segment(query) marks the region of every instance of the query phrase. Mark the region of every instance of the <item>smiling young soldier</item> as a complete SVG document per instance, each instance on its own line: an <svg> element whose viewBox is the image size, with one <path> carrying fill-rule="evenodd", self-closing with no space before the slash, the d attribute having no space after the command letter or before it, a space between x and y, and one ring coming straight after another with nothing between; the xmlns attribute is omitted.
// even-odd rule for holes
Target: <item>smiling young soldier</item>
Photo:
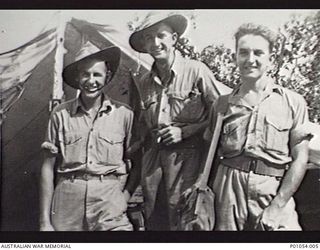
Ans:
<svg viewBox="0 0 320 250"><path fill-rule="evenodd" d="M181 15L168 15L160 13L151 13L142 23L138 30L132 34L129 41L132 48L139 52L151 55L154 60L151 71L144 75L137 84L141 101L141 121L146 124L140 130L146 132L142 165L141 180L145 202L145 217L147 230L177 230L178 221L177 204L183 191L192 186L201 172L202 133L208 124L208 114L210 107L220 94L218 88L223 85L215 79L212 72L202 63L194 60L183 58L176 49L176 43L187 27L187 18Z"/></svg>
<svg viewBox="0 0 320 250"><path fill-rule="evenodd" d="M241 84L229 95L227 111L224 118L219 148L220 163L213 184L213 190L216 195L216 230L301 230L295 208L295 203L292 196L298 188L305 174L308 155L308 135L304 128L308 120L308 116L306 103L302 96L278 85L266 74L271 64L272 51L276 41L276 35L266 27L253 24L245 24L240 27L235 35L236 43L236 60L241 74ZM216 113L213 112L211 124L205 134L205 138L209 140L212 135Z"/></svg>
<svg viewBox="0 0 320 250"><path fill-rule="evenodd" d="M58 106L51 115L45 141L42 146L45 152L45 157L41 173L40 212L40 231L88 231L123 230L129 231L133 229L126 215L127 201L130 195L127 190L123 191L123 186L120 179L128 173L125 163L131 132L133 117L133 112L123 105L111 99L103 93L103 87L110 82L118 67L120 58L120 49L116 47L110 47L100 51L90 43L86 43L77 56L76 61L65 68L63 72L64 81L69 85L81 91L79 97ZM56 185L54 188L54 178L56 178Z"/></svg>

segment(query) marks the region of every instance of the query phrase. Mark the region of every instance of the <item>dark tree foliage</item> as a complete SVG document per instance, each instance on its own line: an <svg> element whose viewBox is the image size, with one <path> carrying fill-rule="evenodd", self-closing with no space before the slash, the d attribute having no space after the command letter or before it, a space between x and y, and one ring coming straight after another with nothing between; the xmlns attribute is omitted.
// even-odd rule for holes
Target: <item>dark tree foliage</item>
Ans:
<svg viewBox="0 0 320 250"><path fill-rule="evenodd" d="M306 17L296 16L284 25L282 33L282 40L283 46L279 46L278 55L277 66L273 76L277 79L277 82L283 86L290 88L303 95L307 102L309 107L310 120L314 122L320 122L320 41L320 11Z"/></svg>
<svg viewBox="0 0 320 250"><path fill-rule="evenodd" d="M239 80L239 73L236 66L235 61L235 54L231 50L227 48L223 45L216 46L214 45L210 45L203 49L200 57L201 61L205 63L211 70L214 74L217 80L218 80L230 87L233 88L238 84Z"/></svg>

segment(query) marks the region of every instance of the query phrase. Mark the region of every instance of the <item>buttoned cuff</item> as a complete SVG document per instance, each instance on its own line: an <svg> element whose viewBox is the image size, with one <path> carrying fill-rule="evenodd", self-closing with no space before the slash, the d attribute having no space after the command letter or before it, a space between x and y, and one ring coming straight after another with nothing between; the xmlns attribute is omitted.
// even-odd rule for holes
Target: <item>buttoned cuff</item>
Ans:
<svg viewBox="0 0 320 250"><path fill-rule="evenodd" d="M45 141L47 142L43 142L41 146L42 150L43 149L51 151L49 152L53 154L58 154L59 151L57 145L56 147L53 143L49 142Z"/></svg>

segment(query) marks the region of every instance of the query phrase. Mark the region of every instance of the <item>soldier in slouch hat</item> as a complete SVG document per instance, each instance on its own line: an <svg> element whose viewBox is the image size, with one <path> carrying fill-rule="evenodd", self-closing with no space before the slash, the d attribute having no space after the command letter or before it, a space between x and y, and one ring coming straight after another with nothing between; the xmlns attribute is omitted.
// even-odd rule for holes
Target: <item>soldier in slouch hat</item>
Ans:
<svg viewBox="0 0 320 250"><path fill-rule="evenodd" d="M141 182L145 203L146 230L177 230L178 223L177 204L182 193L193 185L201 173L201 167L203 144L202 135L208 124L208 114L210 107L220 94L218 87L221 83L216 80L212 72L201 62L185 58L176 49L176 44L185 31L188 25L188 19L184 16L179 14L169 15L161 13L151 13L144 19L142 23L130 37L129 42L132 48L139 52L149 54L154 60L151 71L144 75L137 84L141 104L140 131L144 131L144 150L141 173Z"/></svg>
<svg viewBox="0 0 320 250"><path fill-rule="evenodd" d="M45 140L42 145L45 155L41 173L40 212L40 231L90 231L121 230L130 231L134 229L126 216L127 202L130 196L128 189L128 183L124 186L122 180L128 173L127 161L129 144L133 119L133 112L127 107L104 94L103 87L110 82L118 67L121 53L119 47L109 47L101 51L88 41L80 51L75 62L64 68L63 75L64 81L69 85L81 91L79 97L61 104L51 114ZM56 187L54 183L54 177L56 181Z"/></svg>

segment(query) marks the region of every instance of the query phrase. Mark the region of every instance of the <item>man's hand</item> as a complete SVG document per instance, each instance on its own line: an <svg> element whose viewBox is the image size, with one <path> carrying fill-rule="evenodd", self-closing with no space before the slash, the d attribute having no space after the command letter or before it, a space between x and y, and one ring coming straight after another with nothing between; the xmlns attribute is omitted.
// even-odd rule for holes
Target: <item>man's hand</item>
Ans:
<svg viewBox="0 0 320 250"><path fill-rule="evenodd" d="M282 215L282 210L284 209L280 207L271 203L268 207L265 208L263 212L261 217L260 222L264 227L266 230L267 231L272 231L278 228L279 228L280 223Z"/></svg>
<svg viewBox="0 0 320 250"><path fill-rule="evenodd" d="M291 198L298 188L305 174L308 158L308 141L305 140L295 145L292 149L291 156L292 154L293 159L281 182L280 189L279 187L278 193L271 202L269 206L265 208L262 214L260 224L264 225L266 230L273 230L278 229L281 219L282 215L282 211Z"/></svg>
<svg viewBox="0 0 320 250"><path fill-rule="evenodd" d="M181 141L182 139L182 129L179 127L177 127L169 125L169 126L162 128L161 129L157 131L157 135L161 140L160 142L164 143L165 145L169 145L177 143Z"/></svg>
<svg viewBox="0 0 320 250"><path fill-rule="evenodd" d="M40 223L40 231L55 231L52 225L50 224L52 223Z"/></svg>

